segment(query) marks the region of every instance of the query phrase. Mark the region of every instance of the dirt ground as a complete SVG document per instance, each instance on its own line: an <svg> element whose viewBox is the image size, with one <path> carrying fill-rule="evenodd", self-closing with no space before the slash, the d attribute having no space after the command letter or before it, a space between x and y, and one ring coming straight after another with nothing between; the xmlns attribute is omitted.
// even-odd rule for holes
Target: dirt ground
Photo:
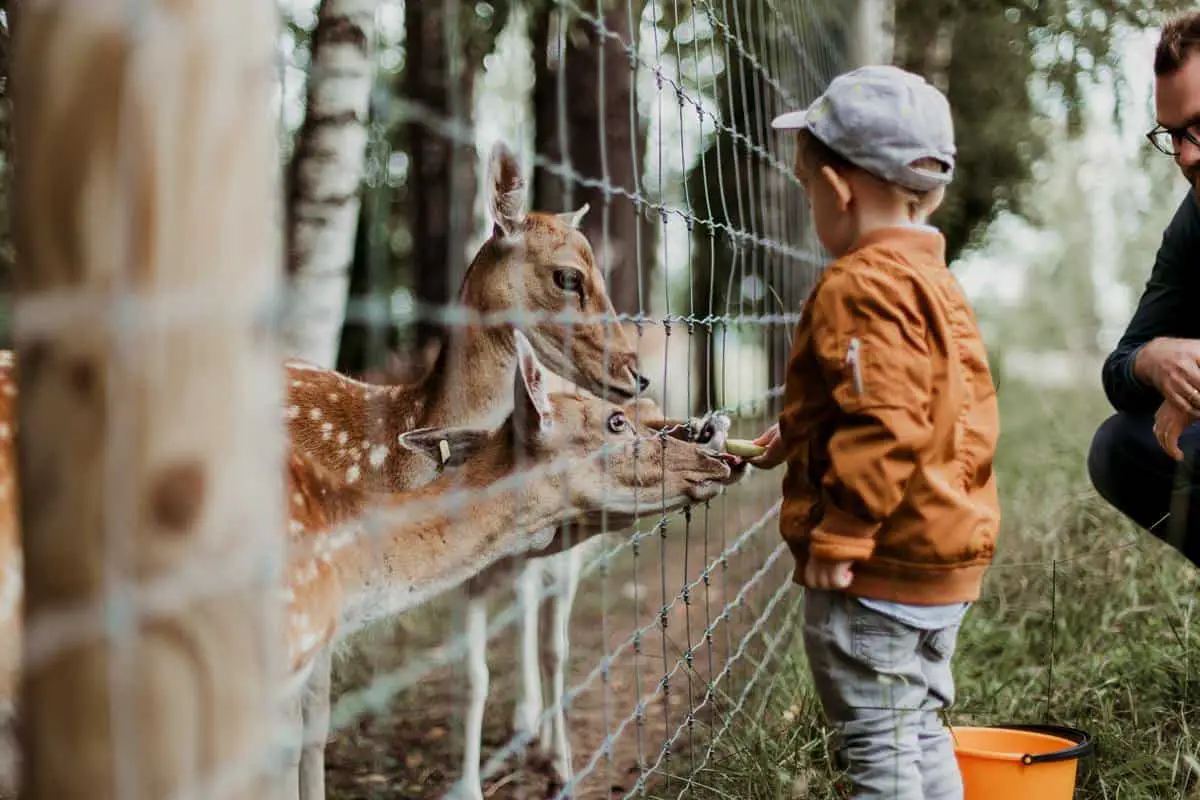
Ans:
<svg viewBox="0 0 1200 800"><path fill-rule="evenodd" d="M702 571L771 508L777 477L758 474L693 514L689 523L677 514L666 528L641 540L636 558L626 546L604 574L598 568L581 581L572 616L568 690L593 677L578 693L568 711L575 773L581 776L574 798L621 798L660 757L665 741L680 731L661 763L647 775L647 784L675 795L684 785L682 780L706 754L715 730L754 672L763 643L760 635L749 637L745 652L722 678L709 703L699 709L711 675L719 674L772 597L790 581L790 556L782 552L705 640L704 631L769 558L780 542L774 516L713 570L706 585ZM451 789L460 772L465 681L461 662L425 674L417 684L333 735L327 750L327 782L331 798L441 798ZM454 592L381 632L370 632L337 662L335 695L369 685L387 673L403 668L412 653L440 645L463 631L462 592ZM487 651L492 685L485 717L483 762L510 741L516 682L515 624L494 637ZM560 789L549 781L543 758L531 747L510 759L484 783L485 797L509 799L549 798ZM761 630L773 634L794 594L789 588ZM494 615L514 602L512 589L501 585L490 600ZM616 654L607 676L594 672L606 653ZM628 540L628 531L606 537L607 548ZM649 625L635 654L631 634ZM611 758L600 752L607 737L612 736ZM650 700L666 672L671 673L662 692ZM640 702L646 705L641 725L634 718ZM681 587L698 580L683 603ZM665 616L659 613L674 597L675 602Z"/></svg>

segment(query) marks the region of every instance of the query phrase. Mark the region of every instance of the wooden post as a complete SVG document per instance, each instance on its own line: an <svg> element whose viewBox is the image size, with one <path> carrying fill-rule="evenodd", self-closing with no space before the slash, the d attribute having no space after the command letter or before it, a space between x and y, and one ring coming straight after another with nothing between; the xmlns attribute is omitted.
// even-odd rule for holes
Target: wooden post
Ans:
<svg viewBox="0 0 1200 800"><path fill-rule="evenodd" d="M281 373L272 323L281 263L276 107L276 6L268 0L25 0L16 34L13 75L15 126L16 343L19 373L19 481L25 577L25 672L20 698L23 798L271 797L280 763L273 736L282 660L277 572L283 547Z"/></svg>

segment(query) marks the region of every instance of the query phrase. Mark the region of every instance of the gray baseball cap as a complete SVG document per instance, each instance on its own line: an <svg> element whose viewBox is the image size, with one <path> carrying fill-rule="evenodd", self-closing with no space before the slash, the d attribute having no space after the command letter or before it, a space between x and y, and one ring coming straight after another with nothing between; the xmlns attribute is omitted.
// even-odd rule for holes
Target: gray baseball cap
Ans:
<svg viewBox="0 0 1200 800"><path fill-rule="evenodd" d="M784 113L773 119L774 129L806 130L848 161L886 180L916 191L926 191L951 183L955 161L953 122L948 101L941 92L918 75L893 66L864 66L845 73L833 79L823 94L806 109ZM949 167L946 173L912 167L913 162L923 158L933 158Z"/></svg>

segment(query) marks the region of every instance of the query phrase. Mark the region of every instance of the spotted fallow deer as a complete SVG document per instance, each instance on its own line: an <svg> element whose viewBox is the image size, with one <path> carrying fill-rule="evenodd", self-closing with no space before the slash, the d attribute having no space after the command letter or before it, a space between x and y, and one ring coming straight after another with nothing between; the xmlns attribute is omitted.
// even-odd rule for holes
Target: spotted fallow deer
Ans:
<svg viewBox="0 0 1200 800"><path fill-rule="evenodd" d="M546 546L557 528L600 512L628 515L649 507L670 509L710 499L731 476L727 462L705 448L663 435L630 419L626 407L588 395L548 394L544 369L524 336L515 334L516 379L507 382L514 398L513 411L493 429L427 428L398 435L396 444L428 460L454 468L424 486L402 492L374 493L333 476L303 451L292 451L287 464L287 563L280 588L286 608L285 643L293 676L284 692L298 692L334 642L378 619L402 612L467 579L501 559ZM11 719L21 660L21 610L23 591L16 503L8 502L0 515L0 703ZM0 490L14 498L15 458L12 446L0 449ZM298 750L293 752L294 780L288 796L301 796L302 775ZM10 406L17 390L14 383L1 381L0 407ZM301 701L290 695L283 698L295 707Z"/></svg>
<svg viewBox="0 0 1200 800"><path fill-rule="evenodd" d="M292 447L348 485L369 493L387 493L421 486L436 477L437 465L397 444L400 435L418 428L448 426L493 426L513 409L506 377L515 366L514 332L521 330L548 369L596 396L620 402L634 397L649 384L637 371L637 355L615 313L589 243L577 228L588 207L565 214L526 212L525 180L514 156L501 142L493 148L488 165L489 211L494 228L466 271L459 295L459 307L476 316L453 328L447 344L416 382L402 385L372 385L299 361L288 361L286 419ZM327 728L330 670L327 653L313 671L304 713L315 731ZM305 784L314 787L324 770L321 750L305 750L301 770Z"/></svg>

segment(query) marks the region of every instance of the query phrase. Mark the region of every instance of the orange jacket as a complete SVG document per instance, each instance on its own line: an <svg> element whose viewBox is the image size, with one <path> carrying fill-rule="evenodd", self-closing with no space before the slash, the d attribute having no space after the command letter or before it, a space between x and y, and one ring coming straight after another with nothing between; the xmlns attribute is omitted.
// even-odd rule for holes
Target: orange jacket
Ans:
<svg viewBox="0 0 1200 800"><path fill-rule="evenodd" d="M992 556L1000 515L992 462L999 431L997 397L973 311L946 265L943 235L929 228L897 227L872 232L825 270L805 303L789 362L779 430L787 459L780 527L797 563L794 580L800 584L809 554L829 561L854 561L850 594L904 603L935 604L975 600Z"/></svg>

